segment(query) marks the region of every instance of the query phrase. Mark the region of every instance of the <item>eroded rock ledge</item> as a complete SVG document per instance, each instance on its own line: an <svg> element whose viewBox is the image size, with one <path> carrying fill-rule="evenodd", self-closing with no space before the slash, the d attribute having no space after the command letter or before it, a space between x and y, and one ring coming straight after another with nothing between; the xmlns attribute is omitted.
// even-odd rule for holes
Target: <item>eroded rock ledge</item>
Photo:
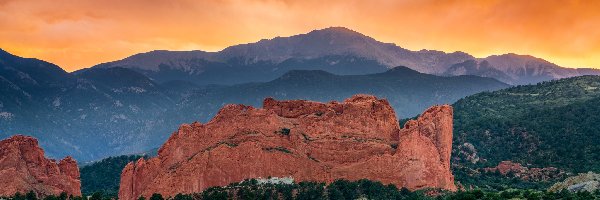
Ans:
<svg viewBox="0 0 600 200"><path fill-rule="evenodd" d="M164 196L173 196L178 193L188 193L199 192L209 187L220 186L250 178L267 177L293 177L295 181L317 181L330 182L336 179L355 180L365 178L393 184L411 189L436 188L455 190L454 179L449 167L452 138L452 109L449 105L435 106L428 109L417 119L407 122L404 129L400 128L394 111L386 100L367 95L356 95L342 102L322 103L302 100L280 101L269 98L264 100L263 109L242 105L228 105L221 109L211 121L205 124L195 123L182 125L160 149L157 157L147 160L141 159L134 163L129 163L122 171L119 198L126 200L136 199L140 196L148 197L155 193L160 193Z"/></svg>

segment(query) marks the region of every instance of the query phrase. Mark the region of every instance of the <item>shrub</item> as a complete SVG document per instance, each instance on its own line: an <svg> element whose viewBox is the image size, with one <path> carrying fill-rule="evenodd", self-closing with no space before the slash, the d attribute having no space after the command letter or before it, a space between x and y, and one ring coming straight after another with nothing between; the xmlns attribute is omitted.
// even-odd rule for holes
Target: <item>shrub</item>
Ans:
<svg viewBox="0 0 600 200"><path fill-rule="evenodd" d="M282 128L279 132L280 134L285 135L286 135L286 136L290 134L291 130L288 128Z"/></svg>
<svg viewBox="0 0 600 200"><path fill-rule="evenodd" d="M150 197L150 200L164 200L163 196L161 194L155 193Z"/></svg>
<svg viewBox="0 0 600 200"><path fill-rule="evenodd" d="M32 191L31 191L27 193L25 197L27 200L37 200L37 195Z"/></svg>

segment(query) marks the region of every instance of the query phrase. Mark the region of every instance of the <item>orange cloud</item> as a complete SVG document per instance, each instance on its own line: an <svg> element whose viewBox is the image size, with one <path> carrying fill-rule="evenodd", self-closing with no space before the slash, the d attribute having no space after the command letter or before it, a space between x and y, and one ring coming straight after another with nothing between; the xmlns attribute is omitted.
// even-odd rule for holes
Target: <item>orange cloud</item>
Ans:
<svg viewBox="0 0 600 200"><path fill-rule="evenodd" d="M458 0L439 1L435 0L375 0L371 1L351 0L332 0L328 1L308 0L300 1L282 0L103 0L0 0L0 47L21 56L38 58L52 62L70 71L121 58L137 53L158 49L181 50L197 49L215 51L235 44L253 42L259 39L293 35L331 26L344 26L386 42L392 42L409 49L434 49L446 51L464 51L479 57L510 52L538 56L560 65L572 67L600 67L600 6L600 1L570 1L538 0L529 1L491 0L474 1Z"/></svg>

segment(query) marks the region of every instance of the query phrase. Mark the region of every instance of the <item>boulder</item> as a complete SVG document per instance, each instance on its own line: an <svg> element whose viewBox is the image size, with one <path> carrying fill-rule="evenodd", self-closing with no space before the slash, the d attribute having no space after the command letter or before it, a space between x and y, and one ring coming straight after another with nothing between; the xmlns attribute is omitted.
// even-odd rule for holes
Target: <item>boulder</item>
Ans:
<svg viewBox="0 0 600 200"><path fill-rule="evenodd" d="M600 175L592 172L582 173L572 177L570 177L561 182L558 182L548 189L551 192L559 192L562 190L567 190L571 192L580 192L584 191L593 192L600 189Z"/></svg>

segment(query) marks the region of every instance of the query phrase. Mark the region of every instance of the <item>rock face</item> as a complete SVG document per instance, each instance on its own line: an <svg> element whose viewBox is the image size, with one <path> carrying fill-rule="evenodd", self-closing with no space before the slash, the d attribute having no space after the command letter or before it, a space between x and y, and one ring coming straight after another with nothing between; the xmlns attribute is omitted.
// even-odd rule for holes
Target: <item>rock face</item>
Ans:
<svg viewBox="0 0 600 200"><path fill-rule="evenodd" d="M501 161L496 167L490 168L484 168L483 170L486 172L498 172L501 174L506 176L510 174L514 176L523 180L534 181L547 181L554 180L562 178L566 175L565 172L554 167L536 168L530 168L523 166L519 163L515 163L511 161Z"/></svg>
<svg viewBox="0 0 600 200"><path fill-rule="evenodd" d="M548 190L552 192L559 192L566 189L571 192L579 192L584 191L593 192L600 189L600 175L592 172L582 173L576 176L570 177L565 180L561 182L556 183L551 187Z"/></svg>
<svg viewBox="0 0 600 200"><path fill-rule="evenodd" d="M450 157L452 141L452 108L447 105L430 107L418 119L407 122L404 129L400 129L395 113L386 100L366 95L356 95L342 102L321 103L301 100L287 101L277 101L271 98L264 99L263 109L242 105L227 105L210 121L206 124L195 123L182 125L160 149L157 157L128 164L122 171L119 198L127 200L136 199L140 196L148 197L155 193L160 193L166 197L181 193L199 192L209 187L220 186L250 178L269 177L290 177L297 181L317 181L330 182L336 179L355 180L365 178L393 184L411 189L436 188L455 190L454 178L450 170Z"/></svg>
<svg viewBox="0 0 600 200"><path fill-rule="evenodd" d="M79 171L76 161L70 157L66 157L58 162L44 157L44 150L39 147L37 139L28 136L16 135L7 139L0 141L0 187L0 196L11 196L18 192L23 194L33 190L38 196L57 195L64 192L70 195L81 196L80 188Z"/></svg>

